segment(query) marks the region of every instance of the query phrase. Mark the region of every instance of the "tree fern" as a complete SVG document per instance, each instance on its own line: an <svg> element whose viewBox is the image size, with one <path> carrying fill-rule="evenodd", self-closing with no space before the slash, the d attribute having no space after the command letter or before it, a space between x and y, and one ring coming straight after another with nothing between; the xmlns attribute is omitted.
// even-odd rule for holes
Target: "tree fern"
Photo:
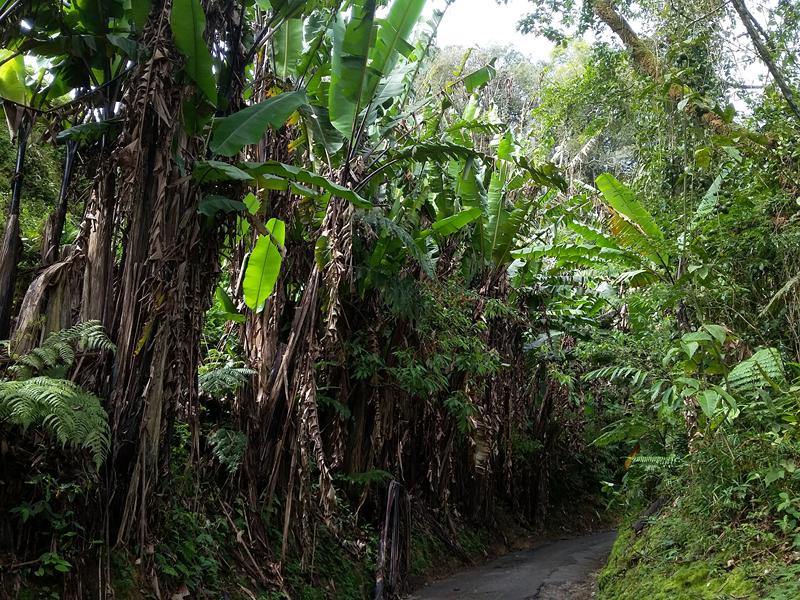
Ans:
<svg viewBox="0 0 800 600"><path fill-rule="evenodd" d="M85 391L71 381L42 376L19 381L0 381L0 423L18 426L24 431L33 426L40 426L65 446L87 449L92 453L95 464L99 467L107 455L110 437L107 415L99 398Z"/></svg>

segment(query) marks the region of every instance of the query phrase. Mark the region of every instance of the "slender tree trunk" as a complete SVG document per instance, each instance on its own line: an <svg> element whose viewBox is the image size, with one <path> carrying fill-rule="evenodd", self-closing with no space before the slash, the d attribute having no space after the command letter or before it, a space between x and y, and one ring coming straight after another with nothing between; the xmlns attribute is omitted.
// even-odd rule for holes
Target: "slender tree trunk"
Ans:
<svg viewBox="0 0 800 600"><path fill-rule="evenodd" d="M800 118L800 110L795 99L794 93L778 68L769 50L766 45L768 43L765 33L751 13L748 10L744 0L731 0L732 5L740 17L756 50L760 57L767 67L788 105L796 117Z"/></svg>
<svg viewBox="0 0 800 600"><path fill-rule="evenodd" d="M43 238L41 262L42 266L46 266L58 260L59 256L60 242L66 220L68 205L69 184L71 179L78 146L74 140L68 140L66 147L66 153L63 173L58 202L56 208L47 221Z"/></svg>
<svg viewBox="0 0 800 600"><path fill-rule="evenodd" d="M593 13L614 32L626 48L631 52L634 66L641 72L659 83L663 82L663 70L656 56L645 41L638 36L627 21L613 6L609 0L592 0ZM703 126L718 134L728 134L734 128L725 121L721 115L693 101L688 101L685 110L694 114ZM677 84L672 84L669 89L669 97L672 101L677 103L685 97L684 87Z"/></svg>
<svg viewBox="0 0 800 600"><path fill-rule="evenodd" d="M0 253L0 340L9 338L18 263L22 247L19 220L24 171L24 164L27 145L32 126L32 118L27 113L23 113L16 133L17 143L17 153L15 171L12 182L12 190L10 206Z"/></svg>

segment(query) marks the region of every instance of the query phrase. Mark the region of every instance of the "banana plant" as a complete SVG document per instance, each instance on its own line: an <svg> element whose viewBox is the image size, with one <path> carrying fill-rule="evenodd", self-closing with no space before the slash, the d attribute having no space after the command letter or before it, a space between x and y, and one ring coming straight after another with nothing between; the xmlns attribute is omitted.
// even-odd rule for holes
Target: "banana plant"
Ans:
<svg viewBox="0 0 800 600"><path fill-rule="evenodd" d="M377 17L375 0L359 0L352 3L346 14L336 10L317 10L303 23L296 12L277 26L270 40L272 69L287 87L272 97L214 122L210 148L219 155L232 157L259 141L268 127L278 129L291 118L300 127L301 135L291 146L295 151L306 144L312 164L317 167L327 166L327 174L290 165L272 163L248 164L244 169L262 189L287 189L325 205L335 196L365 210L371 204L355 189L357 176L352 172L356 157L379 117L386 115L397 94L398 85L403 88L406 65L397 66L403 56L407 61L415 48L408 40L424 6L424 0L394 1L383 18ZM273 273L277 258L274 252L255 252L255 247L246 266L245 280L262 281L266 273ZM257 310L263 306L261 294L246 293L246 303ZM276 240L263 231L256 241L256 247L266 247ZM324 263L324 251L317 254ZM336 175L332 176L334 165L338 167Z"/></svg>
<svg viewBox="0 0 800 600"><path fill-rule="evenodd" d="M610 174L604 173L596 178L595 184L600 193L599 200L607 216L604 221L591 223L579 215L581 210L565 209L559 221L564 227L564 232L552 238L550 242L537 244L513 254L518 258L537 259L547 256L554 261L554 266L561 268L594 268L617 273L616 281L631 288L641 287L660 281L676 283L668 253L664 249L666 244L663 232L652 216L643 206L630 189ZM584 200L583 196L572 199L581 204Z"/></svg>
<svg viewBox="0 0 800 600"><path fill-rule="evenodd" d="M4 17L12 19L18 27L5 27L0 52L0 97L12 137L17 142L17 160L0 264L0 338L8 337L17 259L22 246L19 237L19 217L22 200L26 148L36 120L53 121L71 105L77 106L71 121L55 123L61 127L76 126L58 136L58 140L68 144L59 199L51 217L51 225L42 252L44 263L55 259L63 227L68 199L67 190L72 174L77 140L95 120L109 121L120 98L121 85L116 84L130 68L130 61L136 59L138 50L133 35L137 25L142 26L143 0L137 0L127 5L120 0L101 3L68 1L57 3L41 0L34 2L15 4L13 11L4 13ZM81 100L93 103L92 109L81 108ZM30 58L35 67L26 67L25 56Z"/></svg>

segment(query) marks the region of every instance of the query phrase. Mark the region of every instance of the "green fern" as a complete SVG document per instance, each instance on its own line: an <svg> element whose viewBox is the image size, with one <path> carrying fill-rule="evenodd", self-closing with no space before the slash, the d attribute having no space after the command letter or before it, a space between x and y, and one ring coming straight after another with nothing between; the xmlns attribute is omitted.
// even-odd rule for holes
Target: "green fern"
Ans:
<svg viewBox="0 0 800 600"><path fill-rule="evenodd" d="M589 381L597 379L605 379L609 381L624 381L635 387L641 387L645 382L650 374L646 371L628 366L611 366L597 369L589 372L584 375L584 380Z"/></svg>
<svg viewBox="0 0 800 600"><path fill-rule="evenodd" d="M51 333L41 346L22 356L13 356L15 363L9 370L18 380L28 379L38 375L45 375L57 378L64 378L67 372L74 364L78 353L88 351L115 351L115 346L108 337L103 327L99 321L86 321L60 331Z"/></svg>
<svg viewBox="0 0 800 600"><path fill-rule="evenodd" d="M765 348L758 351L749 358L736 365L727 376L727 387L730 391L738 393L750 393L767 386L778 387L785 382L785 372L783 362L779 351L774 348Z"/></svg>
<svg viewBox="0 0 800 600"><path fill-rule="evenodd" d="M214 432L209 439L214 456L226 469L231 474L235 473L241 464L246 449L247 439L244 433L223 428Z"/></svg>
<svg viewBox="0 0 800 600"><path fill-rule="evenodd" d="M0 424L9 423L25 431L32 426L40 426L63 445L78 449L87 449L92 453L95 464L98 468L106 458L110 440L108 418L99 398L83 390L71 381L42 376L19 381L0 381Z"/></svg>
<svg viewBox="0 0 800 600"><path fill-rule="evenodd" d="M632 464L641 466L647 472L655 472L667 470L673 470L682 464L683 460L675 454L666 456L660 455L636 455L632 460Z"/></svg>
<svg viewBox="0 0 800 600"><path fill-rule="evenodd" d="M198 378L198 383L200 391L216 399L220 399L229 393L235 392L240 387L247 382L248 379L256 373L253 369L225 365L220 367L211 368L200 374Z"/></svg>
<svg viewBox="0 0 800 600"><path fill-rule="evenodd" d="M55 438L64 446L90 450L97 468L106 459L110 442L108 418L100 399L67 379L67 374L74 365L79 352L94 351L114 351L115 347L98 321L87 321L49 335L42 345L25 355L11 357L14 362L8 370L15 380L0 380L0 423L18 427L25 431L32 427L40 427Z"/></svg>

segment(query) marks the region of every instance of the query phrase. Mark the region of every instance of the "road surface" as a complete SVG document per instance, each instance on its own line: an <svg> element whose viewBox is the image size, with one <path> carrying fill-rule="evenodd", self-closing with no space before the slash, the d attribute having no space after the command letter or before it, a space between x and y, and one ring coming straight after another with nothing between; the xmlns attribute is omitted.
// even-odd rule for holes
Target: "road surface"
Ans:
<svg viewBox="0 0 800 600"><path fill-rule="evenodd" d="M409 596L408 600L541 600L590 597L588 580L591 573L602 567L606 561L615 537L615 532L607 531L578 537L558 539L529 550L514 552L486 564L457 573L446 579L432 583Z"/></svg>

